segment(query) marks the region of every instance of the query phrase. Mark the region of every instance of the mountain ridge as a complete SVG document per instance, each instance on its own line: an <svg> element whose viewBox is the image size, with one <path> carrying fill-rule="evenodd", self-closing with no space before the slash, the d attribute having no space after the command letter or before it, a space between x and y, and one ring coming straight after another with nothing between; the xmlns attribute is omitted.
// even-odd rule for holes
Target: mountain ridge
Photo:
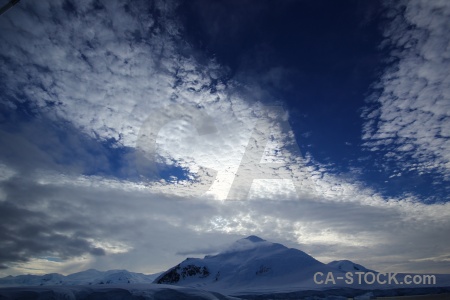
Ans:
<svg viewBox="0 0 450 300"><path fill-rule="evenodd" d="M132 272L125 270L116 269L105 271L101 271L94 269L87 269L87 270L65 275L57 273L52 273L41 275L32 275L32 274L13 276L9 275L0 279L0 287L13 286L37 286L60 285L91 285L114 284L119 284L152 283L154 280L160 273L146 275L141 273Z"/></svg>
<svg viewBox="0 0 450 300"><path fill-rule="evenodd" d="M225 295L253 299L252 297L263 297L257 299L282 299L285 295L303 297L314 295L328 295L349 297L373 294L389 296L408 289L408 293L441 293L440 287L449 287L450 274L436 275L436 284L429 283L410 285L402 283L409 274L398 273L398 284L360 283L356 281L357 276L353 276L355 282L349 283L339 280L328 283L328 275L338 279L345 279L347 275L370 275L368 279L376 277L379 273L349 260L338 260L325 264L299 249L289 248L281 244L269 242L256 236L250 236L236 241L216 255L207 255L202 258L188 258L164 272L148 275L121 270L99 271L95 269L90 269L65 276L57 273L41 275L23 275L0 278L0 293L21 293L26 290L35 293L35 288L45 294L45 287L57 293L64 291L70 294L77 294L111 292L111 297L117 293L132 297L146 295L155 300L156 294L166 297L160 299L178 299L182 295L188 297L182 299L201 299L200 294L209 299L231 299L220 295Z"/></svg>
<svg viewBox="0 0 450 300"><path fill-rule="evenodd" d="M193 285L206 287L212 283L220 289L235 286L250 286L254 283L264 283L265 278L279 284L283 282L288 283L290 274L295 276L302 275L300 279L305 279L305 276L312 280L313 271L321 271L326 272L331 271L340 272L349 271L352 265L357 267L354 269L368 270L367 268L347 260L333 262L325 264L317 260L299 249L290 248L278 243L273 243L254 235L240 239L231 244L220 253L213 255L207 255L202 258L187 258L177 265L165 271L148 275L120 269L101 271L92 268L66 275L55 273L40 275L29 275L7 276L0 279L0 286L37 286L60 285L87 285L152 283L193 286ZM295 273L297 269L301 269L309 275Z"/></svg>

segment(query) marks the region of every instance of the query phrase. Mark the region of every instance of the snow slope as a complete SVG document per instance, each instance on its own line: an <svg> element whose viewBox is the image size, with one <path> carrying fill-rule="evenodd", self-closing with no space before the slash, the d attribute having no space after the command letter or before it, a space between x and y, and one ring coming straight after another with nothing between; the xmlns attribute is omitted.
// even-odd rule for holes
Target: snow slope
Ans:
<svg viewBox="0 0 450 300"><path fill-rule="evenodd" d="M0 288L0 299L4 299L51 300L76 300L112 300L116 299L127 300L173 300L177 299L182 300L236 300L237 298L222 295L218 293L197 289L173 286L149 284L120 284L118 285L110 285L106 286L102 285L92 286L72 286L22 287Z"/></svg>

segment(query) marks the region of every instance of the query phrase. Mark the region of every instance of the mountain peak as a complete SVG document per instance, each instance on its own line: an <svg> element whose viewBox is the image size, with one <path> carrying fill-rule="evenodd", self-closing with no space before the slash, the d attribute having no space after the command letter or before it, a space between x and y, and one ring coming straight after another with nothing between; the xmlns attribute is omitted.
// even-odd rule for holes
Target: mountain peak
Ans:
<svg viewBox="0 0 450 300"><path fill-rule="evenodd" d="M264 242L267 241L259 237L254 235L251 235L243 239L250 241L254 243L260 242Z"/></svg>
<svg viewBox="0 0 450 300"><path fill-rule="evenodd" d="M226 249L222 252L221 253L239 252L244 251L252 250L263 247L273 246L274 244L254 235L252 235L245 238L242 238L238 240L233 243Z"/></svg>
<svg viewBox="0 0 450 300"><path fill-rule="evenodd" d="M327 266L300 250L286 247L280 244L270 242L253 235L240 239L231 244L227 249L214 256L207 256L203 259L197 258L186 260L168 270L155 279L154 283L163 284L172 284L188 286L198 286L211 288L219 290L231 288L235 289L244 288L251 288L260 289L270 283L279 285L298 284L299 280L312 280L315 271L320 271L325 274L328 270L338 271L333 268Z"/></svg>
<svg viewBox="0 0 450 300"><path fill-rule="evenodd" d="M337 260L329 263L327 265L338 269L347 272L361 271L366 272L375 272L372 270L368 269L365 267L359 264L353 262L349 260Z"/></svg>

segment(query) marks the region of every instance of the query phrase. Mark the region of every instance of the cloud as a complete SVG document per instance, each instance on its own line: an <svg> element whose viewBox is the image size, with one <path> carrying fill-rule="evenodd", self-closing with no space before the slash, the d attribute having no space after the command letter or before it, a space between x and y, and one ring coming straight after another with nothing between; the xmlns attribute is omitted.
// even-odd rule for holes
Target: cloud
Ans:
<svg viewBox="0 0 450 300"><path fill-rule="evenodd" d="M9 262L22 262L26 261L31 257L44 254L54 254L63 259L88 253L95 255L104 255L104 250L94 246L86 240L84 231L90 230L85 225L79 224L76 225L70 221L65 221L57 215L53 216L42 210L42 208L52 208L54 213L63 215L62 208L56 209L57 203L46 203L51 197L51 191L41 186L37 186L32 182L27 182L23 179L13 178L10 181L2 182L1 187L7 198L0 202L1 209L2 225L1 236L2 240L0 262L4 263Z"/></svg>
<svg viewBox="0 0 450 300"><path fill-rule="evenodd" d="M235 81L223 79L224 71L213 59L205 58L204 65L198 63L195 57L201 56L180 38L180 26L174 15L177 2L98 2L85 0L67 7L66 2L38 3L28 2L21 5L0 21L6 33L1 38L0 52L4 55L2 59L1 85L8 107L18 110L23 109L34 116L40 116L58 124L67 123L92 139L119 148L134 148L139 145L139 133L150 131L145 128L146 121L161 118L165 109L167 123L156 132L159 155L194 174L200 168L216 169L218 173L213 188L223 198L230 183L230 173L238 164L253 126L256 98L249 91L243 97L242 89ZM217 130L214 134L199 136L190 123L180 123L172 110L166 108L170 104L178 104L202 110L213 119ZM128 166L123 167L123 176L140 176L133 170L133 156L128 155ZM88 162L93 167L99 162Z"/></svg>
<svg viewBox="0 0 450 300"><path fill-rule="evenodd" d="M73 190L66 186L62 189L51 184L40 184L34 181L27 181L22 178L11 178L10 180L2 183L1 187L7 198L1 202L2 224L2 252L1 261L11 263L28 261L28 258L51 255L64 259L90 254L95 255L104 255L109 249L111 253L123 252L116 248L122 244L112 237L113 231L120 228L120 217L117 221L113 220L117 215L106 216L108 209L102 206L114 205L113 200L108 203L106 199L101 198L100 203L94 204L83 203L83 192ZM92 201L96 193L90 194L87 198ZM106 211L100 215L98 213L99 209ZM69 189L74 196L70 198ZM94 219L97 214L98 220Z"/></svg>
<svg viewBox="0 0 450 300"><path fill-rule="evenodd" d="M0 202L2 215L2 252L1 262L10 267L9 272L44 272L51 269L60 272L72 272L91 267L102 269L125 268L147 273L157 272L176 264L187 255L209 254L223 250L225 246L240 237L255 234L271 241L275 241L299 248L324 261L340 258L350 258L377 270L404 271L414 271L414 266L436 272L445 272L449 267L446 259L429 261L425 265L420 259L445 255L450 247L445 237L450 229L448 204L426 205L412 198L396 199L385 199L373 191L355 183L342 182L339 189L334 188L337 179L328 176L316 177L300 193L300 199L281 196L268 199L259 196L246 201L215 201L208 197L176 196L165 193L159 193L149 184L96 176L65 175L55 171L33 172L29 177L7 177L0 183L0 189L4 196ZM41 258L50 256L60 258L61 262L47 261Z"/></svg>
<svg viewBox="0 0 450 300"><path fill-rule="evenodd" d="M90 1L77 1L69 10L63 0L50 3L24 2L1 22L6 35L2 35L1 53L3 53L2 88L11 107L27 102L34 113L44 113L56 120L63 119L69 121L76 127L93 137L98 137L105 140L112 139L123 146L134 146L141 123L148 117L147 112L158 108L172 99L193 104L215 99L218 95L210 95L210 99L201 99L193 96L199 91L220 85L211 83L211 78L221 73L213 64L205 71L200 70L189 53L182 55L178 50L183 47L178 34L179 28L172 15L176 2L157 1L153 3L120 1L115 3ZM160 17L156 19L157 11Z"/></svg>
<svg viewBox="0 0 450 300"><path fill-rule="evenodd" d="M450 247L445 235L450 230L448 204L425 205L412 196L385 198L363 184L341 175L332 175L309 155L300 156L292 150L293 133L275 123L265 122L259 97L268 98L263 87L243 86L234 80L224 79L222 65L198 53L183 41L174 12L177 6L175 2L79 1L68 7L63 1L41 2L27 1L17 6L0 20L2 31L0 46L0 84L5 100L0 113L0 206L2 234L0 265L8 268L7 274L52 271L68 273L92 267L102 269L123 268L148 273L161 271L176 264L187 254L209 254L240 237L252 234L300 248L321 259L351 258L374 269L399 271L410 270L425 257L443 257L440 264L427 264L428 269L441 271L450 269L445 256ZM264 138L268 139L262 162L284 162L293 170L292 177L281 181L265 179L253 181L248 201L215 201L225 199L240 164L255 124L262 124ZM203 167L217 173L206 195L193 195L196 189L205 188L191 177L185 182L156 181L139 173L133 152L154 128L145 126L160 120L171 120L155 134L158 157L187 169L190 175L200 175ZM414 148L443 161L446 157L439 147L420 148L417 141L400 142L398 138L396 146L406 155ZM212 119L215 130L200 133L189 119L191 109L206 114ZM117 172L110 152L116 150L127 151ZM434 115L424 126L439 126L442 133L445 119L436 119ZM267 80L275 83L284 80L276 68ZM368 112L368 122L382 113L381 109ZM400 261L405 264L399 269L389 263ZM180 113L176 111L174 106L191 108ZM51 261L44 257L55 257L62 261ZM296 179L296 195L291 179ZM285 121L290 117L286 114L280 117ZM251 168L250 162L241 167Z"/></svg>
<svg viewBox="0 0 450 300"><path fill-rule="evenodd" d="M447 73L450 68L450 39L447 33L450 23L450 4L444 1L404 1L387 4L387 16L391 21L384 29L384 47L390 50L390 63L374 87L374 92L369 98L370 104L363 114L366 121L363 130L364 147L372 151L384 151L386 160L396 162L400 169L413 171L423 174L437 171L444 180L450 180L450 78Z"/></svg>
<svg viewBox="0 0 450 300"><path fill-rule="evenodd" d="M229 233L241 232L245 235L254 234L262 236L271 241L278 241L303 250L324 262L336 259L348 258L381 271L412 271L416 270L440 272L448 272L448 262L443 259L433 264L416 269L410 261L418 257L434 256L433 252L445 255L449 245L444 240L450 225L448 221L448 213L441 213L448 210L448 205L437 205L429 206L417 203L393 202L376 205L350 202L327 202L320 199L303 199L298 201L283 201L259 200L242 204L232 203L221 207L220 214L211 217L206 225L198 227L198 231L206 232ZM360 201L365 199L364 195L355 196Z"/></svg>

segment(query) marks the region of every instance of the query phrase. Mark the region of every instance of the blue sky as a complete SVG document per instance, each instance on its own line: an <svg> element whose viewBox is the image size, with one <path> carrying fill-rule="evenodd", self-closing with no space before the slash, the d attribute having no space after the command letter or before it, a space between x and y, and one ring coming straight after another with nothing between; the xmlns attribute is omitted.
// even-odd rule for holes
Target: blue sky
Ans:
<svg viewBox="0 0 450 300"><path fill-rule="evenodd" d="M450 7L447 2L319 1L69 1L37 2L24 0L0 17L0 141L0 198L1 212L0 274L72 272L93 267L101 269L124 268L149 274L169 268L190 253L197 255L211 254L235 239L252 234L304 250L320 260L349 259L373 269L384 271L450 272L449 243L446 238L450 227L449 186L450 176L450 36ZM282 180L271 177L278 169L267 163L263 175L244 157L258 162L284 163L289 171ZM235 183L251 185L250 194L236 202L226 198ZM269 106L283 110L272 123L265 110ZM268 138L263 157L258 156L258 143ZM242 170L250 171L244 176L234 176ZM252 137L258 137L252 149ZM251 171L259 174L252 180Z"/></svg>

